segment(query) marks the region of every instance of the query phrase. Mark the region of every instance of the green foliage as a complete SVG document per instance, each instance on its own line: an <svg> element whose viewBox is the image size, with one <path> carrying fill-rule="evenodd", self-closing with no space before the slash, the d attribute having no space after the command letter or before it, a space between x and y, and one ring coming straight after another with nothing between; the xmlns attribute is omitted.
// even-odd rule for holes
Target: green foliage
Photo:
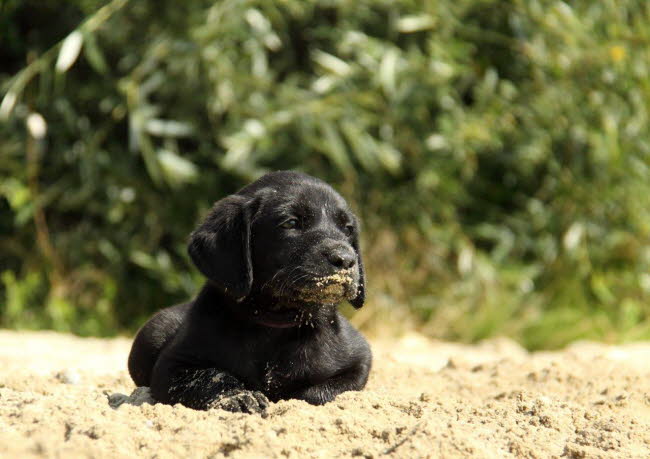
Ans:
<svg viewBox="0 0 650 459"><path fill-rule="evenodd" d="M193 295L201 281L185 255L184 240L211 203L270 169L300 169L331 182L355 204L365 224L365 254L370 282L369 308L356 319L371 329L387 319L409 317L431 336L471 341L497 334L510 334L531 348L556 347L578 338L617 340L650 338L650 188L649 75L650 5L642 1L442 0L304 1L225 0L220 2L87 1L67 2L65 21L50 20L55 2L5 2L3 14L2 59L0 121L0 325L15 327L52 327L90 335L135 329L152 311Z"/></svg>

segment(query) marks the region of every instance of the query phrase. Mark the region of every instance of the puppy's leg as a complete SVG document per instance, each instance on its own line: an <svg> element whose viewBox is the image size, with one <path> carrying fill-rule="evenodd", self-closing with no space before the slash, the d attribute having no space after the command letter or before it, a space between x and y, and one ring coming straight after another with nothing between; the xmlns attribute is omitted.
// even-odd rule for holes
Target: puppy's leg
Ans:
<svg viewBox="0 0 650 459"><path fill-rule="evenodd" d="M364 387L367 381L370 367L370 365L365 363L361 363L319 384L303 388L290 393L287 398L301 399L311 404L320 405L327 403L333 400L341 393L348 391L359 391Z"/></svg>
<svg viewBox="0 0 650 459"><path fill-rule="evenodd" d="M264 411L270 402L261 392L246 390L243 384L238 379L226 372L212 368L205 369L189 368L184 368L166 372L170 377L155 377L163 375L154 375L153 382L151 388L154 398L165 403L171 404L180 403L187 407L200 410L206 410L214 408L218 408L233 412L258 413Z"/></svg>
<svg viewBox="0 0 650 459"><path fill-rule="evenodd" d="M136 386L149 386L153 369L158 357L167 344L172 340L185 317L191 304L187 303L163 309L154 315L138 332L132 346L128 359L128 366L129 372Z"/></svg>

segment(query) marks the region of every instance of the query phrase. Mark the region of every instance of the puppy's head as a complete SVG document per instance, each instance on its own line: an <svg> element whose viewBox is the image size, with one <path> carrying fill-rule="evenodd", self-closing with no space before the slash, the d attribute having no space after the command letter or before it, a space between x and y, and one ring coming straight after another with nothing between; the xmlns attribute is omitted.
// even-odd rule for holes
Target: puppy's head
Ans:
<svg viewBox="0 0 650 459"><path fill-rule="evenodd" d="M365 278L358 240L359 224L344 199L327 184L307 175L294 172L276 172L267 174L236 193L217 202L205 220L191 235L188 249L193 262L209 280L227 294L240 302L251 295L273 298L276 303L287 306L337 304L346 299L356 308L361 308L365 299Z"/></svg>

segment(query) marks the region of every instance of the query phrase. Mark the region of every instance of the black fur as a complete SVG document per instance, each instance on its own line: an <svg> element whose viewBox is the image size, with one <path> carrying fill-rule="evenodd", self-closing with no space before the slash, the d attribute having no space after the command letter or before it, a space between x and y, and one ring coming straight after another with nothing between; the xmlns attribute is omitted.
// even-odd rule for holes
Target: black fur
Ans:
<svg viewBox="0 0 650 459"><path fill-rule="evenodd" d="M188 250L192 260L208 280L195 300L160 311L141 328L136 337L129 358L129 371L137 386L150 386L154 399L167 404L179 403L195 409L223 408L231 411L258 412L265 410L269 400L296 398L316 405L329 402L342 392L362 389L366 383L371 364L371 351L366 341L337 310L337 304L346 299L356 308L362 307L365 297L365 276L358 241L358 222L341 196L325 183L308 175L292 172L274 172L266 175L236 193L217 202L205 220L191 235Z"/></svg>

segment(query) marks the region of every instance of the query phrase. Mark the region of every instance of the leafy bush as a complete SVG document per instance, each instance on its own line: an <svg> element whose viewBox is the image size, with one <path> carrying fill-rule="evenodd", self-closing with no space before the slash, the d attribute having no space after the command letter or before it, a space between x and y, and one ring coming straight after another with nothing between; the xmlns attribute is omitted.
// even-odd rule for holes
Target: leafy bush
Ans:
<svg viewBox="0 0 650 459"><path fill-rule="evenodd" d="M365 254L370 280L370 305L354 317L359 325L376 329L402 319L437 337L472 341L496 334L512 335L531 348L559 346L575 338L634 339L650 337L650 223L650 194L648 106L650 6L641 1L570 2L525 0L356 1L251 1L191 2L113 0L68 2L62 22L51 19L58 2L31 1L5 5L1 85L4 95L0 110L0 233L2 284L0 292L0 321L8 327L51 327L86 334L108 334L137 327L152 311L193 295L202 281L185 256L185 237L213 202L270 169L300 169L329 181L353 202L365 223Z"/></svg>

